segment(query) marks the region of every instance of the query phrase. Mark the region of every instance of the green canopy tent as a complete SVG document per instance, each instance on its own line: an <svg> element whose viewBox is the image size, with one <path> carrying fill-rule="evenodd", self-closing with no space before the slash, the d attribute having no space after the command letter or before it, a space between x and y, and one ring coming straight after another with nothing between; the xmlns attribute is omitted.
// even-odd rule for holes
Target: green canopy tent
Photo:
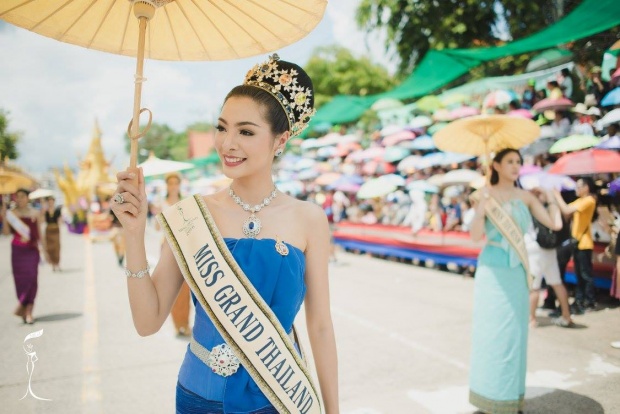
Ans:
<svg viewBox="0 0 620 414"><path fill-rule="evenodd" d="M188 160L189 163L193 164L197 167L201 167L206 166L212 164L216 164L220 162L220 159L215 150L208 155L204 157Z"/></svg>
<svg viewBox="0 0 620 414"><path fill-rule="evenodd" d="M602 32L620 24L620 0L585 0L569 14L553 25L535 34L499 47L464 49L445 49L440 51L434 50L429 51L413 72L403 83L392 90L384 93L365 97L347 96L338 96L318 111L313 122L323 122L342 123L355 121L378 99L383 98L410 99L427 95L463 75L483 63L501 58L550 48Z"/></svg>
<svg viewBox="0 0 620 414"><path fill-rule="evenodd" d="M532 72L551 68L558 65L572 61L573 57L573 53L565 49L553 48L544 51L541 53L533 57L528 63L525 72Z"/></svg>

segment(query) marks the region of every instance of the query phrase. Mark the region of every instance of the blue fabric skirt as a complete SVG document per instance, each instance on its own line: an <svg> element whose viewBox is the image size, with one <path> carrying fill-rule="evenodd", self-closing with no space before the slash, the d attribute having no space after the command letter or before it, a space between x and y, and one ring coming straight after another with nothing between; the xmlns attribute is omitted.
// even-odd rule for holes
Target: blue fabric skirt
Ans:
<svg viewBox="0 0 620 414"><path fill-rule="evenodd" d="M484 412L491 414L514 414L523 409L525 387L527 352L529 305L529 293L527 288L525 271L522 266L514 267L488 265L483 262L476 271L475 280L473 327L472 332L472 351L470 371L470 402Z"/></svg>
<svg viewBox="0 0 620 414"><path fill-rule="evenodd" d="M176 414L225 414L222 402L207 400L183 387L180 383L177 382L176 395ZM277 410L272 405L258 410L247 413L229 413L232 414L278 414Z"/></svg>

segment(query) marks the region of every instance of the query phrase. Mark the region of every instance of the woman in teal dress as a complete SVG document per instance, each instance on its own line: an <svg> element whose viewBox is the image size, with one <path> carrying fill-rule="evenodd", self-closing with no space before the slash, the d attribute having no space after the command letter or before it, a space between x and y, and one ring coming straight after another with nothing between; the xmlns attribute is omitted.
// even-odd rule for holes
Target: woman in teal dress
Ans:
<svg viewBox="0 0 620 414"><path fill-rule="evenodd" d="M516 187L522 160L520 153L514 149L508 148L499 151L493 159L490 184L480 190L475 214L470 231L473 240L478 241L486 235L487 242L479 257L475 278L471 365L470 370L470 402L484 413L493 414L516 414L523 409L527 360L527 351L529 308L528 276L517 252L498 228L487 217L486 209L491 197L499 204L504 212L513 219L522 236L530 226L532 215L544 225L554 230L559 230L545 208L532 194ZM550 209L557 208L554 204Z"/></svg>
<svg viewBox="0 0 620 414"><path fill-rule="evenodd" d="M336 346L330 310L328 274L329 230L327 219L321 207L280 193L274 185L272 171L274 160L281 156L288 140L302 131L314 112L312 82L303 69L293 63L281 61L275 54L266 62L251 69L242 85L233 88L226 98L218 120L214 145L222 162L222 172L232 180L230 187L202 198L231 254L261 297L277 317L284 330L289 334L302 302L305 303L306 324L314 358L325 414L339 414ZM135 327L141 336L156 334L165 321L184 279L169 244L164 245L159 262L150 277L140 277L149 272L145 252L144 236L148 206L142 171L138 175L124 171L117 175L119 183L113 209L125 229L127 270L128 280L129 299ZM207 365L200 356L211 355L223 344L224 340L196 298L196 315L191 340L179 373L176 395L177 414L192 413L277 413L275 409L243 366L230 375L220 375ZM286 383L282 375L278 379L283 389ZM133 178L138 178L138 185L131 183Z"/></svg>

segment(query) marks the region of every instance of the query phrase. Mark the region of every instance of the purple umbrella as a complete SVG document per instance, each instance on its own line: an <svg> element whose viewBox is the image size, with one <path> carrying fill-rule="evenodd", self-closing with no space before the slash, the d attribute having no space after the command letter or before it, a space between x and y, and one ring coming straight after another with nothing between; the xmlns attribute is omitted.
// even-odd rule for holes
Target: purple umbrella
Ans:
<svg viewBox="0 0 620 414"><path fill-rule="evenodd" d="M519 180L522 187L527 190L539 187L543 189L574 190L576 189L576 184L574 180L565 175L553 174L543 171L531 173L520 176Z"/></svg>
<svg viewBox="0 0 620 414"><path fill-rule="evenodd" d="M614 136L601 142L595 146L596 148L605 149L620 150L620 137L616 136Z"/></svg>
<svg viewBox="0 0 620 414"><path fill-rule="evenodd" d="M520 168L519 175L525 175L535 173L542 171L541 167L535 165L527 164L528 165L524 165Z"/></svg>
<svg viewBox="0 0 620 414"><path fill-rule="evenodd" d="M359 175L344 175L339 178L331 184L326 187L329 189L334 189L347 192L357 191L359 188L364 182L364 178Z"/></svg>
<svg viewBox="0 0 620 414"><path fill-rule="evenodd" d="M610 183L609 188L609 194L613 196L620 192L620 178L617 178Z"/></svg>

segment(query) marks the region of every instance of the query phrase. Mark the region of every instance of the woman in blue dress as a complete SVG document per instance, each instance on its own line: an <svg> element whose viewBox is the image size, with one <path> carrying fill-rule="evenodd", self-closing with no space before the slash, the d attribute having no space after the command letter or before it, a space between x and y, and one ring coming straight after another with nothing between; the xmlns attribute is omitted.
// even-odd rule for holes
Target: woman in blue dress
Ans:
<svg viewBox="0 0 620 414"><path fill-rule="evenodd" d="M470 369L470 402L486 414L516 414L522 410L525 392L529 306L528 276L519 256L508 240L496 226L490 221L486 210L492 198L500 205L504 213L511 217L520 232L521 237L528 230L532 215L542 224L554 230L559 230L546 209L531 193L516 187L522 160L520 153L514 149L509 148L498 151L492 162L490 184L480 190L470 232L472 239L478 241L486 235L486 244L479 257L475 277L471 364ZM558 209L557 205L552 205L549 209Z"/></svg>
<svg viewBox="0 0 620 414"><path fill-rule="evenodd" d="M337 356L330 307L328 276L328 264L330 240L327 219L321 207L295 199L276 190L272 177L273 160L281 155L289 138L301 132L314 112L312 81L298 65L282 61L275 55L267 62L254 68L249 72L243 85L233 88L226 98L218 122L215 138L215 147L222 162L223 173L233 180L229 188L208 196L204 200L232 255L262 297L275 313L286 332L290 332L301 303L305 301L306 322L326 414L338 413ZM194 296L197 311L191 341L197 348L189 346L179 373L177 388L177 413L277 413L243 366L228 377L217 375L194 351L200 348L210 349L225 342ZM128 288L134 325L141 336L156 334L165 320L184 280L170 247L166 242L159 261L151 276L140 278L128 277ZM123 195L114 207L126 231L127 245L127 270L132 273L147 269L144 235L148 205L142 172L138 174L139 186L131 185L132 173L120 172L117 194Z"/></svg>

